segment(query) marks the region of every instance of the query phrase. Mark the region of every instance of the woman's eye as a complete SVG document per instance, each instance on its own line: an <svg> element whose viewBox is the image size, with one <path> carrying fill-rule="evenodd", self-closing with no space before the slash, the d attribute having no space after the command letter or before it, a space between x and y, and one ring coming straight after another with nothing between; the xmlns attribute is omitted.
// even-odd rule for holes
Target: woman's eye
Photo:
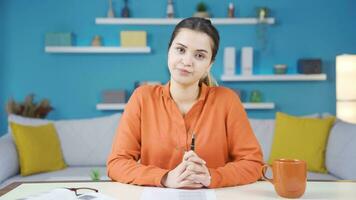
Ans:
<svg viewBox="0 0 356 200"><path fill-rule="evenodd" d="M184 53L185 51L185 49L181 47L177 47L176 49L178 53Z"/></svg>
<svg viewBox="0 0 356 200"><path fill-rule="evenodd" d="M203 54L196 54L197 59L200 59L201 60L205 58L205 55Z"/></svg>

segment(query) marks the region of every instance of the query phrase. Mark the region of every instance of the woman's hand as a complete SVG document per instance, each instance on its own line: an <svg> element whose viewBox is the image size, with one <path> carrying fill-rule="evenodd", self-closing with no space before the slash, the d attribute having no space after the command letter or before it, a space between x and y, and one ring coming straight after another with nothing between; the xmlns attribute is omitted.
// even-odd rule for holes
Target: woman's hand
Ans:
<svg viewBox="0 0 356 200"><path fill-rule="evenodd" d="M202 159L193 151L188 151L190 152L186 152L183 158L183 162L186 162L187 164L186 170L183 172L182 176L187 178L184 179L192 181L196 183L200 183L204 186L207 187L210 185L211 181L211 177L208 169L206 166L206 162Z"/></svg>
<svg viewBox="0 0 356 200"><path fill-rule="evenodd" d="M168 172L162 179L162 185L166 187L173 188L202 188L203 186L202 184L195 182L192 180L187 179L187 177L194 174L194 172L190 170L187 170L188 164L188 162L182 161L176 168Z"/></svg>

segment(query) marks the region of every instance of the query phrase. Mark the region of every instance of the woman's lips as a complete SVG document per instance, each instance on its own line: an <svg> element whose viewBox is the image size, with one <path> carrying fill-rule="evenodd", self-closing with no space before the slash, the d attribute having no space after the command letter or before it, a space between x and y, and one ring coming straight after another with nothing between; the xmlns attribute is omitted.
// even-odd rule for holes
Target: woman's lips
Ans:
<svg viewBox="0 0 356 200"><path fill-rule="evenodd" d="M186 76L190 74L190 73L192 73L187 70L182 69L178 69L178 70L180 74L181 75Z"/></svg>

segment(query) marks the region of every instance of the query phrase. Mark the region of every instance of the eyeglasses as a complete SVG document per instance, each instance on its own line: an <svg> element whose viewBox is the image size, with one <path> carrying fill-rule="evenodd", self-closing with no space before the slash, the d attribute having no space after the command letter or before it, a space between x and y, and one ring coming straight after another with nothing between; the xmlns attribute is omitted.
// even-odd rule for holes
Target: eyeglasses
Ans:
<svg viewBox="0 0 356 200"><path fill-rule="evenodd" d="M99 191L97 189L85 187L80 187L76 188L65 188L72 191L76 193L75 194L76 196L80 196L80 195L93 192L98 193Z"/></svg>

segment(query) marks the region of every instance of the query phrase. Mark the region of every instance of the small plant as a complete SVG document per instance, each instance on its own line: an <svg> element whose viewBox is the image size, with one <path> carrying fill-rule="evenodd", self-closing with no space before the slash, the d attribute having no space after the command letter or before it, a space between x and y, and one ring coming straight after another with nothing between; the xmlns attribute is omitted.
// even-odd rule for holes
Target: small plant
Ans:
<svg viewBox="0 0 356 200"><path fill-rule="evenodd" d="M198 3L196 8L197 12L206 12L207 11L207 7L205 3L204 2L200 2Z"/></svg>
<svg viewBox="0 0 356 200"><path fill-rule="evenodd" d="M94 181L99 181L100 179L100 174L98 169L92 169L90 176L91 176L91 180Z"/></svg>
<svg viewBox="0 0 356 200"><path fill-rule="evenodd" d="M10 99L7 104L6 106L6 110L8 114L12 114L33 118L45 118L49 112L53 110L48 99L44 99L38 103L34 103L34 94L31 94L26 97L24 102L22 103L17 103L14 99Z"/></svg>

